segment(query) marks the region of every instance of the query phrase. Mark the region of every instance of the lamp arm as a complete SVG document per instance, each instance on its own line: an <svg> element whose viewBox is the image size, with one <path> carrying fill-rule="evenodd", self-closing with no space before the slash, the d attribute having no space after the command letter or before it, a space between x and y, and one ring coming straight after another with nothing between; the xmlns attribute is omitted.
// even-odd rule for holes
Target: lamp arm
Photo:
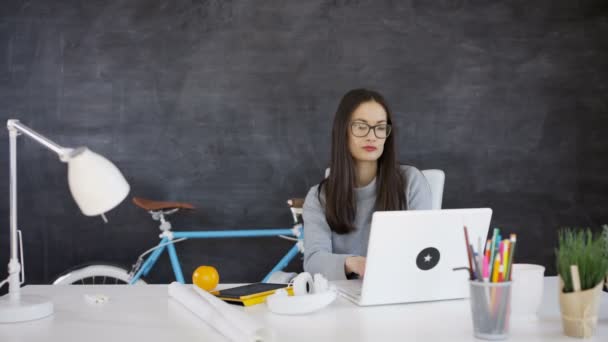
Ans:
<svg viewBox="0 0 608 342"><path fill-rule="evenodd" d="M73 149L63 147L52 141L34 130L23 124L18 120L12 119L7 120L7 128L9 132L14 131L21 133L28 136L42 145L56 153L57 153L61 160L64 160L65 156Z"/></svg>

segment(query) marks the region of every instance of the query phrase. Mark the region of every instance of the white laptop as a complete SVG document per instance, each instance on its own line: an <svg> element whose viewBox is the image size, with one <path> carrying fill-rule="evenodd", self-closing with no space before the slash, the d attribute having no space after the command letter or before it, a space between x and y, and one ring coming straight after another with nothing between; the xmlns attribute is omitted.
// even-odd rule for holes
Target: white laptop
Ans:
<svg viewBox="0 0 608 342"><path fill-rule="evenodd" d="M452 269L468 266L468 261L463 226L467 227L470 242L477 251L479 242L484 246L489 228L492 212L488 207L478 209L461 209L377 212L373 214L367 254L365 275L363 280L348 280L332 282L343 296L361 306L429 301L464 298L469 297L468 280L468 272L463 270L456 271Z"/></svg>

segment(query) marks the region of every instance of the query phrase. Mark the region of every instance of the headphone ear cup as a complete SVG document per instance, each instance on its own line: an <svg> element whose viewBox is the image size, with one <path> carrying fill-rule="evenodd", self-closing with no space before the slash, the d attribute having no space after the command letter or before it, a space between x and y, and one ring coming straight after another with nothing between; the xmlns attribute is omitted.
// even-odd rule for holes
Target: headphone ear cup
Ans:
<svg viewBox="0 0 608 342"><path fill-rule="evenodd" d="M293 283L293 290L295 296L305 295L309 294L313 292L313 278L309 272L303 272L294 278Z"/></svg>
<svg viewBox="0 0 608 342"><path fill-rule="evenodd" d="M313 284L315 294L324 292L328 290L329 288L329 283L327 279L321 274L318 273L314 275L314 286Z"/></svg>

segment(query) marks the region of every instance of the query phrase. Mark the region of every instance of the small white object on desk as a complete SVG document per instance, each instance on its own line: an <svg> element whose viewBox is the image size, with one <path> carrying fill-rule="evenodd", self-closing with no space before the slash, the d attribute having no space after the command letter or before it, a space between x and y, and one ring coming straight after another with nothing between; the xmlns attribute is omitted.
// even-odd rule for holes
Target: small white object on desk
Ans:
<svg viewBox="0 0 608 342"><path fill-rule="evenodd" d="M109 297L105 295L101 294L94 294L96 295L89 294L85 294L84 297L85 301L90 304L98 305L102 305L108 302L109 301Z"/></svg>

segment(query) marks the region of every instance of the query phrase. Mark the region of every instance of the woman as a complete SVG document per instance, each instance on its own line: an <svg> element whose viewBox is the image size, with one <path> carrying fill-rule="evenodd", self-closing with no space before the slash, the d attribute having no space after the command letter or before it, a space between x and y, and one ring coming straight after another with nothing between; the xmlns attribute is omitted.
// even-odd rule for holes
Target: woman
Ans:
<svg viewBox="0 0 608 342"><path fill-rule="evenodd" d="M308 272L322 274L330 280L338 280L364 276L367 248L373 211L400 210L431 209L431 195L430 186L420 171L412 166L399 166L396 161L395 136L391 113L384 99L379 93L364 89L354 89L345 94L338 107L333 123L331 156L329 176L318 185L311 188L306 197L303 210L304 229L304 269Z"/></svg>

